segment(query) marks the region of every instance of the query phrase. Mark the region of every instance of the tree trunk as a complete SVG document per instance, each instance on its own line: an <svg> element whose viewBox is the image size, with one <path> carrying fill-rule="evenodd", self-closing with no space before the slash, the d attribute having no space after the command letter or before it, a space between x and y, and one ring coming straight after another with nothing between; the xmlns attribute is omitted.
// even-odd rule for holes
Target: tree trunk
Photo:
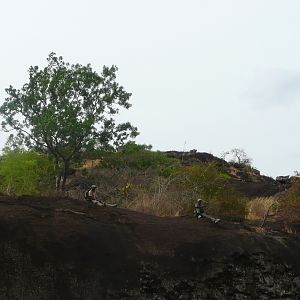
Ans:
<svg viewBox="0 0 300 300"><path fill-rule="evenodd" d="M69 166L69 162L70 161L67 160L63 161L63 171L61 177L60 183L60 187L61 191L64 191L65 189L66 180L68 176Z"/></svg>
<svg viewBox="0 0 300 300"><path fill-rule="evenodd" d="M61 173L60 173L56 176L56 180L55 187L56 191L59 191L60 189L61 175Z"/></svg>
<svg viewBox="0 0 300 300"><path fill-rule="evenodd" d="M57 157L55 155L55 159L56 171L59 173L56 175L55 182L55 188L56 192L60 191L60 185L62 173L59 166L59 161Z"/></svg>

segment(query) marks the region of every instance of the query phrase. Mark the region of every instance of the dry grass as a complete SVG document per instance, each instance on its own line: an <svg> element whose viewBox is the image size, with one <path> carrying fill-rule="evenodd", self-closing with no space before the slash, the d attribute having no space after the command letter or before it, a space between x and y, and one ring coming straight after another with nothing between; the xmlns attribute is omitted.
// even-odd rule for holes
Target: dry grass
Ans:
<svg viewBox="0 0 300 300"><path fill-rule="evenodd" d="M295 234L293 235L297 234L297 232L295 228L294 228L290 225L286 223L284 223L284 231L289 234Z"/></svg>
<svg viewBox="0 0 300 300"><path fill-rule="evenodd" d="M142 212L158 216L179 216L185 214L186 208L182 206L183 202L171 200L166 197L157 197L144 193L137 196L134 200L129 203L126 207L133 210Z"/></svg>
<svg viewBox="0 0 300 300"><path fill-rule="evenodd" d="M276 197L270 196L272 197L259 197L252 200L248 202L247 207L248 215L247 213L246 219L249 220L256 221L260 220L260 221L264 219L266 213L268 212L268 215L271 216L275 214L276 212L277 207L276 205L277 201Z"/></svg>
<svg viewBox="0 0 300 300"><path fill-rule="evenodd" d="M261 234L265 234L267 231L265 228L261 227L256 227L254 228L256 232Z"/></svg>

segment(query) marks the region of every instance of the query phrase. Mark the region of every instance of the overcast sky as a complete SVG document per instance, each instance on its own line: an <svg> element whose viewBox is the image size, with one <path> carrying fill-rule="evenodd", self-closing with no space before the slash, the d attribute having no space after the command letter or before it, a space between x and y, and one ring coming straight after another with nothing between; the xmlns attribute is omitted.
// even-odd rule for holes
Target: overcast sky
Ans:
<svg viewBox="0 0 300 300"><path fill-rule="evenodd" d="M27 69L32 65L45 66L48 54L53 51L71 63L91 64L99 72L103 65L115 65L119 66L118 81L133 95L131 99L132 108L121 116L121 120L128 120L138 127L140 132L137 142L151 144L155 150L185 150L196 149L201 152L209 152L218 156L223 151L237 147L244 149L253 160L253 164L264 174L272 176L290 174L295 170L300 170L299 114L300 110L300 2L296 0L147 0L50 0L0 0L0 36L1 40L0 71L0 105L6 97L4 89L10 85L20 88L28 79ZM7 136L0 131L0 147L4 145Z"/></svg>

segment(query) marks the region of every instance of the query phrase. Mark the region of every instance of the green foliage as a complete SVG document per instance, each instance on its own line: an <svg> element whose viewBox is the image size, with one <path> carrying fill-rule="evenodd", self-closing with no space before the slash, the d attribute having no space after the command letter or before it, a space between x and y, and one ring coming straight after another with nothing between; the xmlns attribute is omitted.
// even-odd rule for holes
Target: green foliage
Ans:
<svg viewBox="0 0 300 300"><path fill-rule="evenodd" d="M300 204L300 179L297 178L297 179L292 180L292 185L291 187L281 200L281 206L286 207L292 206L296 204Z"/></svg>
<svg viewBox="0 0 300 300"><path fill-rule="evenodd" d="M179 163L176 159L167 157L166 153L151 151L151 146L144 145L140 145L130 142L120 148L118 152L110 152L103 154L103 161L100 165L101 168L106 168L121 169L128 168L133 170L144 171L149 170L149 169L158 171L159 175L167 176L172 173L179 169Z"/></svg>
<svg viewBox="0 0 300 300"><path fill-rule="evenodd" d="M117 152L106 153L94 176L94 180L99 187L98 191L98 195L100 199L110 202L117 202L120 206L162 216L193 214L194 206L197 199L202 197L206 202L206 211L213 216L235 221L239 221L244 220L246 212L246 200L228 185L227 181L230 177L224 171L217 163L199 163L189 166L181 166L179 160L167 157L164 153L151 151L151 146L139 145L128 143Z"/></svg>
<svg viewBox="0 0 300 300"><path fill-rule="evenodd" d="M29 148L52 155L62 170L63 186L65 181L70 163L75 160L79 160L83 151L87 149L95 148L95 145L106 145L111 144L118 146L129 138L134 138L137 134L137 129L129 123L116 124L114 117L119 111L119 107L130 108L129 99L131 94L126 92L116 81L117 66L108 67L104 66L101 75L94 71L90 65L70 64L63 61L62 57L58 57L52 52L48 58L48 65L42 70L38 66L30 67L29 72L29 81L19 90L10 86L6 91L8 95L0 109L0 113L4 119L2 123L3 129L8 131L12 129L17 133L13 138L14 145L25 145Z"/></svg>
<svg viewBox="0 0 300 300"><path fill-rule="evenodd" d="M190 199L190 205L186 204L187 209L191 212L196 199L201 198L205 200L208 212L215 216L221 217L223 219L238 221L244 220L246 213L246 200L237 192L227 184L227 179L231 178L229 175L221 171L216 163L203 163L195 165L189 166L184 169L187 175L185 183L184 182L185 187L180 188L189 191Z"/></svg>
<svg viewBox="0 0 300 300"><path fill-rule="evenodd" d="M86 170L88 179L99 187L97 191L97 197L104 201L118 203L119 206L137 210L162 216L168 216L193 214L194 206L197 199L202 197L206 202L206 211L213 216L235 221L239 221L244 220L246 209L246 200L228 185L229 174L224 173L224 168L216 163L199 163L188 166L181 166L180 160L171 158L160 152L150 151L151 147L146 145L138 145L134 143L128 143L114 152L102 152L102 159L96 170Z"/></svg>
<svg viewBox="0 0 300 300"><path fill-rule="evenodd" d="M244 220L247 213L247 198L243 197L231 187L227 187L212 201L211 206L213 212L217 214L220 218L232 221L237 221L239 222Z"/></svg>
<svg viewBox="0 0 300 300"><path fill-rule="evenodd" d="M138 144L132 141L129 141L124 145L119 148L119 151L126 154L130 154L143 153L151 150L152 149L152 145Z"/></svg>
<svg viewBox="0 0 300 300"><path fill-rule="evenodd" d="M223 172L219 173L219 176L225 180L232 178L231 177L229 174L225 173L221 173Z"/></svg>
<svg viewBox="0 0 300 300"><path fill-rule="evenodd" d="M207 200L213 199L224 189L226 181L226 176L224 176L224 173L221 173L216 163L200 163L200 164L189 166L183 170L187 173L188 178L187 183L188 186L195 191L195 195L198 199L198 197L202 197Z"/></svg>
<svg viewBox="0 0 300 300"><path fill-rule="evenodd" d="M0 179L1 177L0 185L3 192L7 192L18 195L26 194L31 195L37 194L46 189L52 184L55 172L54 164L49 160L47 156L42 154L31 151L25 151L20 149L10 150L6 150L0 161Z"/></svg>

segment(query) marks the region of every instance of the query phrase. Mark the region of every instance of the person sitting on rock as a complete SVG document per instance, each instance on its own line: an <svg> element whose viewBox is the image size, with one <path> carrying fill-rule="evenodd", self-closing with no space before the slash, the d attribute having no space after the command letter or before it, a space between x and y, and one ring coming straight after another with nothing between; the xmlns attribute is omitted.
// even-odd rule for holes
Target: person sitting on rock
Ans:
<svg viewBox="0 0 300 300"><path fill-rule="evenodd" d="M89 190L85 191L84 195L84 199L87 201L91 202L100 206L105 206L105 203L104 203L100 201L96 200L96 190L97 186L96 185L92 185Z"/></svg>
<svg viewBox="0 0 300 300"><path fill-rule="evenodd" d="M196 203L195 204L195 208L194 213L196 218L200 219L201 218L207 218L211 220L212 222L217 223L221 220L219 219L217 219L210 216L206 214L204 208L205 210L204 201L202 199L198 199Z"/></svg>

